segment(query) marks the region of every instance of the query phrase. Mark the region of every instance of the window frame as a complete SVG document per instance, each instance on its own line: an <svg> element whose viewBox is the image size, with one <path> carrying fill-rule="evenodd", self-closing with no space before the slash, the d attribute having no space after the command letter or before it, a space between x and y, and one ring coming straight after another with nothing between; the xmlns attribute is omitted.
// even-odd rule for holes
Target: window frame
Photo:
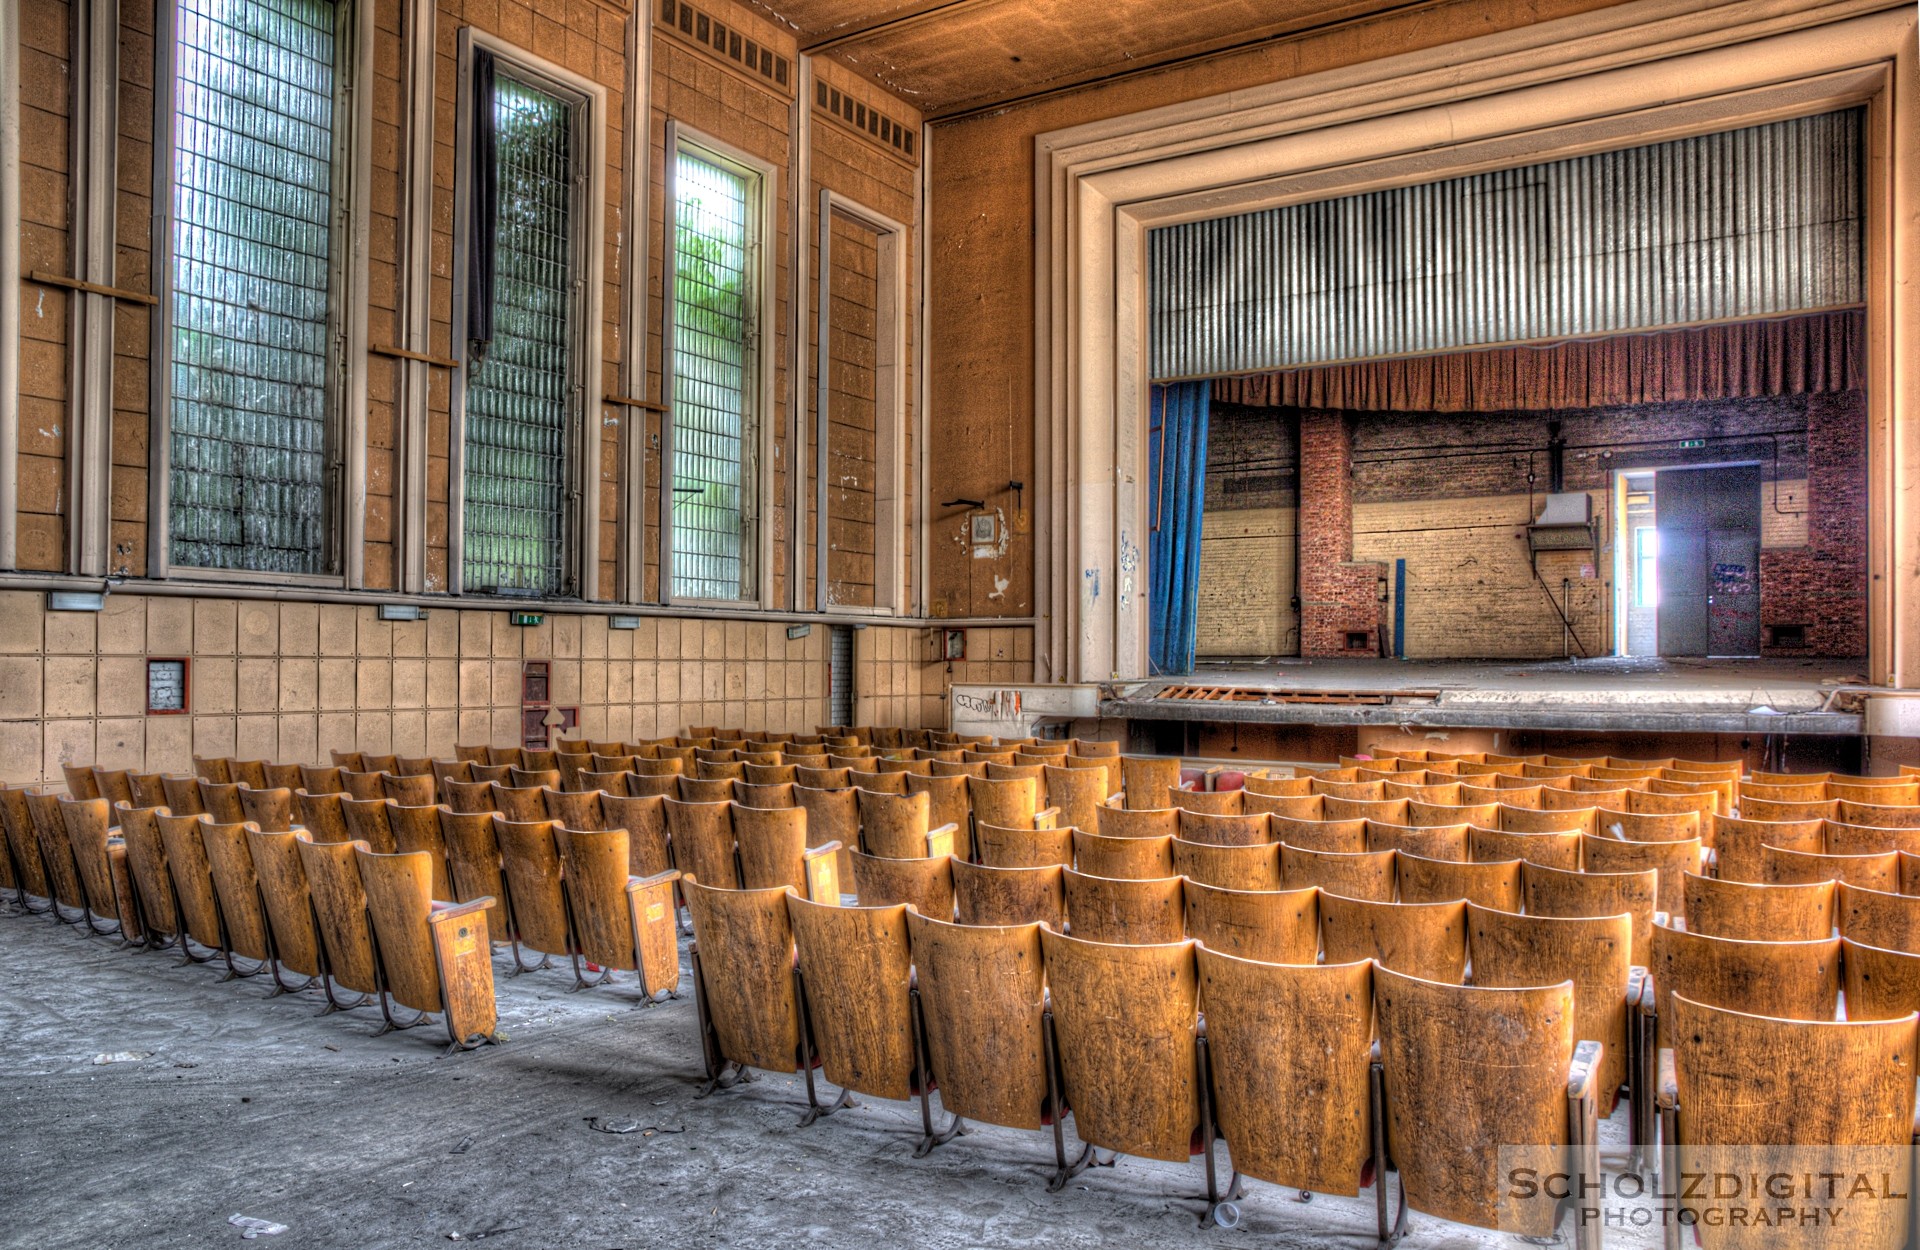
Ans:
<svg viewBox="0 0 1920 1250"><path fill-rule="evenodd" d="M712 609L773 608L773 462L775 446L776 380L775 353L769 342L777 332L777 247L780 167L669 117L665 131L664 164L666 181L663 213L661 396L663 405L657 518L659 603ZM742 388L753 408L755 461L752 488L742 494L753 501L752 521L743 520L743 551L751 551L751 587L734 600L673 595L673 495L676 362L678 332L676 306L678 189L675 171L681 150L747 178L752 184L753 205L747 217L756 231L745 248L756 289L748 302L755 322L747 344L745 373L751 380Z"/></svg>
<svg viewBox="0 0 1920 1250"><path fill-rule="evenodd" d="M459 366L451 370L449 403L447 565L448 591L459 596L484 593L465 586L465 493L468 366L466 345L468 282L465 247L472 206L472 68L475 49L488 50L512 77L569 101L576 108L574 181L583 226L575 236L576 308L579 330L571 402L563 433L567 470L561 590L535 599L599 601L599 521L603 340L607 88L472 25L458 31L452 305L452 347ZM499 596L504 603L525 596Z"/></svg>
<svg viewBox="0 0 1920 1250"><path fill-rule="evenodd" d="M815 424L815 498L801 513L814 517L815 612L895 617L906 613L908 540L905 490L909 360L907 354L908 265L911 243L907 226L839 192L824 187L819 190L814 282L815 389L811 399ZM875 601L871 606L829 604L827 496L831 447L829 409L830 375L832 225L836 216L875 232L878 265L876 322L875 401L875 466L880 475L875 491Z"/></svg>
<svg viewBox="0 0 1920 1250"><path fill-rule="evenodd" d="M366 487L367 372L373 29L369 0L335 0L334 114L327 343L332 356L326 409L328 470L321 574L299 574L193 565L174 561L171 554L171 469L174 264L177 234L173 208L178 154L178 75L179 0L156 0L152 260L152 289L158 301L150 318L147 547L149 577L337 588L363 586Z"/></svg>

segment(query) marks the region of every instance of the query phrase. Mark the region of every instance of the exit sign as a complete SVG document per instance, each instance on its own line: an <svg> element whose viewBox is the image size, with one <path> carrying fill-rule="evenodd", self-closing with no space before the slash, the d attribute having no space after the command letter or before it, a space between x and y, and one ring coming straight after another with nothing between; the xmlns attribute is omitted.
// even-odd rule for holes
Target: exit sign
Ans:
<svg viewBox="0 0 1920 1250"><path fill-rule="evenodd" d="M511 624L515 626L539 626L543 620L543 615L538 613L524 612L512 612L511 617Z"/></svg>
<svg viewBox="0 0 1920 1250"><path fill-rule="evenodd" d="M1693 449L1704 448L1706 445L1706 439L1686 439L1680 441L1679 446L1682 449Z"/></svg>

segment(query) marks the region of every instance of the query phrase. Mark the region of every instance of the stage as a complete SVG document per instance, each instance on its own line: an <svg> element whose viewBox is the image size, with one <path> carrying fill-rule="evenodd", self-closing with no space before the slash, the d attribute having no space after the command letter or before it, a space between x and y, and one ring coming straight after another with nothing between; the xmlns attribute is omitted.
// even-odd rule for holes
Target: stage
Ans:
<svg viewBox="0 0 1920 1250"><path fill-rule="evenodd" d="M1864 660L1666 660L1634 657L1544 661L1411 661L1339 659L1203 662L1191 676L1118 684L1103 692L1099 715L1104 719L1342 726L1436 727L1591 732L1856 736L1863 732L1862 706L1875 688L1866 684Z"/></svg>

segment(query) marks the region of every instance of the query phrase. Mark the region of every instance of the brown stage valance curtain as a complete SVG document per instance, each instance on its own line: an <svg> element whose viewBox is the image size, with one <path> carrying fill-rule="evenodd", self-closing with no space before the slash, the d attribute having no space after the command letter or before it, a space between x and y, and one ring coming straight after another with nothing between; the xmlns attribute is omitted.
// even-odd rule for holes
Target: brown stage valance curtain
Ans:
<svg viewBox="0 0 1920 1250"><path fill-rule="evenodd" d="M1214 380L1213 402L1243 405L1367 411L1492 412L1584 408L1856 390L1864 386L1865 311L1851 309L1782 319L1734 323L1607 338L1325 366Z"/></svg>

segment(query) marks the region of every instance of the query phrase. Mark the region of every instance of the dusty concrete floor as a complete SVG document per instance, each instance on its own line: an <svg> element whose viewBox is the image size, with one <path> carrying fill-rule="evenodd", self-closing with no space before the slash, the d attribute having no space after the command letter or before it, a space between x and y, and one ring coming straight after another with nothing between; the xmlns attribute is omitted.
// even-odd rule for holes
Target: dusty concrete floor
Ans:
<svg viewBox="0 0 1920 1250"><path fill-rule="evenodd" d="M691 997L643 1009L630 985L570 995L561 969L508 979L504 955L495 961L505 1045L443 1059L435 1025L375 1039L376 1012L316 1016L316 994L267 999L262 981L222 982L212 966L181 967L172 955L129 952L0 906L0 1246L115 1248L238 1245L237 1213L289 1226L266 1247L420 1247L475 1242L508 1248L828 1245L953 1250L975 1247L1361 1247L1373 1244L1371 1197L1291 1202L1290 1191L1251 1181L1238 1229L1201 1228L1200 1169L1131 1160L1085 1173L1058 1196L1045 1192L1052 1147L1038 1134L984 1127L915 1161L918 1115L910 1104L867 1101L803 1131L796 1126L805 1098L798 1079L770 1076L696 1102L698 1065ZM1517 1240L1413 1215L1408 1248L1515 1246ZM661 1127L614 1136L588 1127L593 1116ZM150 1051L137 1061L95 1064L98 1054ZM1618 1115L1603 1140L1619 1139Z"/></svg>

